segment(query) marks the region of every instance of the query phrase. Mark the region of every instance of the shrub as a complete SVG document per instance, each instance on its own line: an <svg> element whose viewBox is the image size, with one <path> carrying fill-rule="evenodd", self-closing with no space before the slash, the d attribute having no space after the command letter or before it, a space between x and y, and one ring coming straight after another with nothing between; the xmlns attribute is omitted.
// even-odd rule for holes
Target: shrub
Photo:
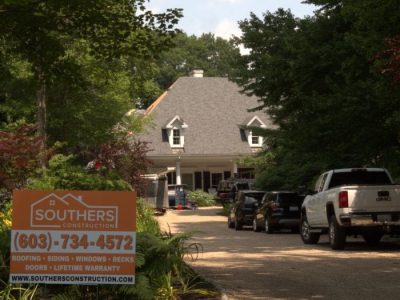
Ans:
<svg viewBox="0 0 400 300"><path fill-rule="evenodd" d="M43 142L43 138L35 135L35 126L24 124L13 130L9 131L0 131L0 189L5 189L10 196L13 189L23 187L26 183L29 177L34 175L40 164L39 159L41 155L41 143ZM4 194L5 190L0 192Z"/></svg>
<svg viewBox="0 0 400 300"><path fill-rule="evenodd" d="M45 175L41 178L32 179L28 185L28 189L45 190L59 189L64 190L97 190L120 191L124 191L133 190L127 182L123 180L115 173L111 172L104 176L98 173L91 173L81 166L73 165L72 161L74 157L72 155L66 156L61 154L57 154L52 157L49 162L49 167Z"/></svg>
<svg viewBox="0 0 400 300"><path fill-rule="evenodd" d="M201 207L214 206L216 203L214 197L208 193L205 192L201 190L197 190L189 193L188 197L190 200L192 202L197 204L197 206Z"/></svg>
<svg viewBox="0 0 400 300"><path fill-rule="evenodd" d="M154 217L154 209L153 209L146 205L146 204L142 198L138 197L137 199L136 218L137 222L136 223L136 229L138 233L141 232L146 232L155 235L160 235L161 233L160 227L158 222Z"/></svg>
<svg viewBox="0 0 400 300"><path fill-rule="evenodd" d="M8 277L8 273L9 271L8 267L9 263L10 247L11 233L10 235L11 225L11 204L9 201L0 211L0 280L6 281Z"/></svg>

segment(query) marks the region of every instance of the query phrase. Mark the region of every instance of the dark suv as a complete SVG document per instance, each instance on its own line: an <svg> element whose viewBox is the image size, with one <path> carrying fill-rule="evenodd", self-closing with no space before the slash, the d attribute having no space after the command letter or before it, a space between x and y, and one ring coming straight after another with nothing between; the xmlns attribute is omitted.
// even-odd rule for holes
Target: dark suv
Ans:
<svg viewBox="0 0 400 300"><path fill-rule="evenodd" d="M304 197L295 192L283 191L277 191L273 192L266 192L263 198L261 204L255 212L253 220L253 231L259 231L263 229L268 233L271 233L282 228L289 228L294 232L298 231L300 222L300 210Z"/></svg>
<svg viewBox="0 0 400 300"><path fill-rule="evenodd" d="M253 223L253 219L255 212L257 208L260 204L262 200L265 193L264 191L247 190L245 191L239 191L236 196L236 200L233 204L229 212L228 219L228 228L234 228L237 230L241 230L243 225L247 225L251 226Z"/></svg>
<svg viewBox="0 0 400 300"><path fill-rule="evenodd" d="M251 190L254 183L254 180L250 179L230 179L226 180L221 180L218 185L217 190L217 200L218 200L223 204L225 204L231 202L235 199L236 195L239 190Z"/></svg>

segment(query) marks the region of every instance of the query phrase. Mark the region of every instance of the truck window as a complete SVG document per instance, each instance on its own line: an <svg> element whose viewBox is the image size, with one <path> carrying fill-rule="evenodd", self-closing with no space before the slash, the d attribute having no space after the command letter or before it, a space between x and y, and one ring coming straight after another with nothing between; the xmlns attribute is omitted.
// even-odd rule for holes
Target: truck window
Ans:
<svg viewBox="0 0 400 300"><path fill-rule="evenodd" d="M319 185L318 192L324 191L323 190L324 186L328 175L328 173L326 173L321 180L320 187Z"/></svg>
<svg viewBox="0 0 400 300"><path fill-rule="evenodd" d="M336 187L344 185L384 185L391 184L391 181L386 172L382 171L353 171L349 172L345 172L333 173L329 187L330 188Z"/></svg>

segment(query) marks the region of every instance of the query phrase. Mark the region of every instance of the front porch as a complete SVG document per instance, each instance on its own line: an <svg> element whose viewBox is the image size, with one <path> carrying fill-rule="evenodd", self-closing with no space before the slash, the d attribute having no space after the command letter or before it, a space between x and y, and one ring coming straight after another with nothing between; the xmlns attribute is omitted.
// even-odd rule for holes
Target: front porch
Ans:
<svg viewBox="0 0 400 300"><path fill-rule="evenodd" d="M201 189L207 192L211 192L215 191L220 181L226 179L234 177L241 178L254 178L253 168L238 163L240 156L203 156L199 157L189 156L191 157L180 155L182 156L166 156L162 157L158 156L149 157L154 163L153 168L158 171L154 173L165 173L168 179L168 184L183 184L187 185L188 189L193 190Z"/></svg>

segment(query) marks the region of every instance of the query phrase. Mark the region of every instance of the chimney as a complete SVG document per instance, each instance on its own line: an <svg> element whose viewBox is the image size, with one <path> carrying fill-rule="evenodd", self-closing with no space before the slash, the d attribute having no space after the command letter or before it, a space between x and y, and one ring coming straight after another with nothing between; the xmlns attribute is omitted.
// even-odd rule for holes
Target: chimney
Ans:
<svg viewBox="0 0 400 300"><path fill-rule="evenodd" d="M200 69L196 68L198 69L193 69L191 73L191 77L200 78L204 77L203 76L204 71L201 69Z"/></svg>

